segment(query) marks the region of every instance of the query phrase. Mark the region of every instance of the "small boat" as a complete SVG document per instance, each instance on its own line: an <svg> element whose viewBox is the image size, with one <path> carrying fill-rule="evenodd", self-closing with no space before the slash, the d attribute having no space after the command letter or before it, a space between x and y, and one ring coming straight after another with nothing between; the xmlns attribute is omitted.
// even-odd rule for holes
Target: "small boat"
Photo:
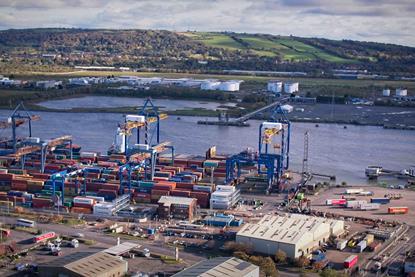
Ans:
<svg viewBox="0 0 415 277"><path fill-rule="evenodd" d="M319 124L315 124L315 127L319 127Z"/></svg>
<svg viewBox="0 0 415 277"><path fill-rule="evenodd" d="M347 129L347 126L345 124L344 129Z"/></svg>
<svg viewBox="0 0 415 277"><path fill-rule="evenodd" d="M177 120L181 120L181 117L177 117Z"/></svg>

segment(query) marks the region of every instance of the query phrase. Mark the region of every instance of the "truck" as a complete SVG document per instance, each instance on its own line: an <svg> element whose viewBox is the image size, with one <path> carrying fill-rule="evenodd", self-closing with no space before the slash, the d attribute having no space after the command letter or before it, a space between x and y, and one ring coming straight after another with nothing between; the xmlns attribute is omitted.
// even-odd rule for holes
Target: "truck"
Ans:
<svg viewBox="0 0 415 277"><path fill-rule="evenodd" d="M362 204L357 208L362 211L376 210L380 209L380 204L378 203L368 203L366 204Z"/></svg>
<svg viewBox="0 0 415 277"><path fill-rule="evenodd" d="M360 241L356 246L356 249L358 253L362 253L366 248L367 247L367 243L366 240L364 240Z"/></svg>
<svg viewBox="0 0 415 277"><path fill-rule="evenodd" d="M326 259L326 255L321 251L319 250L315 250L317 251L313 251L312 254L311 262L313 263L320 262Z"/></svg>
<svg viewBox="0 0 415 277"><path fill-rule="evenodd" d="M371 203L386 204L390 203L390 199L388 198L371 198L370 201Z"/></svg>
<svg viewBox="0 0 415 277"><path fill-rule="evenodd" d="M358 194L364 191L362 188L358 188L360 189L346 189L345 194Z"/></svg>
<svg viewBox="0 0 415 277"><path fill-rule="evenodd" d="M347 200L345 199L327 199L326 201L326 205L330 205L341 206L346 204Z"/></svg>
<svg viewBox="0 0 415 277"><path fill-rule="evenodd" d="M336 243L336 249L340 250L344 250L346 248L347 244L347 240L338 240Z"/></svg>
<svg viewBox="0 0 415 277"><path fill-rule="evenodd" d="M409 208L407 207L389 207L388 210L388 214L407 214L409 210Z"/></svg>
<svg viewBox="0 0 415 277"><path fill-rule="evenodd" d="M34 243L38 243L46 241L46 240L55 238L56 236L55 232L46 232L48 233L44 233L40 235L38 235L34 237L33 236L33 241Z"/></svg>
<svg viewBox="0 0 415 277"><path fill-rule="evenodd" d="M357 264L358 258L358 256L356 255L353 255L349 256L349 257L345 259L344 264L344 268L348 269L353 267L353 266Z"/></svg>
<svg viewBox="0 0 415 277"><path fill-rule="evenodd" d="M79 246L79 241L76 239L72 239L70 243L71 247L76 248L80 247Z"/></svg>

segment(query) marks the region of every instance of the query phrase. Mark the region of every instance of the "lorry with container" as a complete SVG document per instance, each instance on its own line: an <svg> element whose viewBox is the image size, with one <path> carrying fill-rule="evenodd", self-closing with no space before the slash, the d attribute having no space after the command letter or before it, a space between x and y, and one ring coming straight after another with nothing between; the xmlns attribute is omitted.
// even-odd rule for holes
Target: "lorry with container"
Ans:
<svg viewBox="0 0 415 277"><path fill-rule="evenodd" d="M358 258L358 256L356 255L353 255L349 256L349 257L345 259L344 264L344 268L348 269L353 267L353 266L357 264Z"/></svg>
<svg viewBox="0 0 415 277"><path fill-rule="evenodd" d="M389 207L388 210L388 214L407 214L409 210L409 208L407 207Z"/></svg>
<svg viewBox="0 0 415 277"><path fill-rule="evenodd" d="M364 191L362 188L357 188L359 189L346 189L345 194L358 194Z"/></svg>
<svg viewBox="0 0 415 277"><path fill-rule="evenodd" d="M366 248L367 247L367 243L366 240L363 240L359 242L356 246L356 248L355 248L358 253L362 253Z"/></svg>
<svg viewBox="0 0 415 277"><path fill-rule="evenodd" d="M367 204L362 204L356 209L363 211L377 210L380 209L380 204L376 203L365 203Z"/></svg>
<svg viewBox="0 0 415 277"><path fill-rule="evenodd" d="M347 244L347 240L343 239L341 239L337 241L336 244L336 249L340 250L344 250L346 248Z"/></svg>
<svg viewBox="0 0 415 277"><path fill-rule="evenodd" d="M372 203L382 204L386 204L390 203L390 199L388 198L371 198L370 201Z"/></svg>
<svg viewBox="0 0 415 277"><path fill-rule="evenodd" d="M342 206L346 205L347 200L345 199L327 199L326 201L326 205L331 206Z"/></svg>
<svg viewBox="0 0 415 277"><path fill-rule="evenodd" d="M38 243L46 241L50 239L52 239L56 237L56 233L54 232L49 232L45 233L38 235L34 237L33 236L33 241L34 243Z"/></svg>
<svg viewBox="0 0 415 277"><path fill-rule="evenodd" d="M366 200L353 200L351 201L347 201L346 206L347 208L351 208L355 209L361 206L362 205L368 204Z"/></svg>

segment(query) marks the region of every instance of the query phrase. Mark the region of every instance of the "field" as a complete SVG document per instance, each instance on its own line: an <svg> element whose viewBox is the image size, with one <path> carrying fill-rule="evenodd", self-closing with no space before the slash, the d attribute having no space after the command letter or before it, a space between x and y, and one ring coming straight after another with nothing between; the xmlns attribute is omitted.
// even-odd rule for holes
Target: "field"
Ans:
<svg viewBox="0 0 415 277"><path fill-rule="evenodd" d="M259 56L273 57L280 56L283 60L292 61L307 61L321 59L330 62L346 63L357 62L354 60L341 58L309 45L290 37L270 38L258 35L214 33L206 33L193 32L189 33L181 33L208 46L222 48L232 50L247 50Z"/></svg>

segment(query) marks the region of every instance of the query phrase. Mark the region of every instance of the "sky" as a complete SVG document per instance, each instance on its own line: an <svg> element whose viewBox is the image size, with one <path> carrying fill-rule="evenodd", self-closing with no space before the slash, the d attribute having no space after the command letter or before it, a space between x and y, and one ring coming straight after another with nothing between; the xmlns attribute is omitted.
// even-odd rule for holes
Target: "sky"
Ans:
<svg viewBox="0 0 415 277"><path fill-rule="evenodd" d="M415 46L415 0L163 0L0 0L0 29L20 28L65 27L127 29L162 29L176 31L228 31L254 33L266 33L280 35L291 35L309 37L320 37L334 39L349 39L365 41L373 41Z"/></svg>

